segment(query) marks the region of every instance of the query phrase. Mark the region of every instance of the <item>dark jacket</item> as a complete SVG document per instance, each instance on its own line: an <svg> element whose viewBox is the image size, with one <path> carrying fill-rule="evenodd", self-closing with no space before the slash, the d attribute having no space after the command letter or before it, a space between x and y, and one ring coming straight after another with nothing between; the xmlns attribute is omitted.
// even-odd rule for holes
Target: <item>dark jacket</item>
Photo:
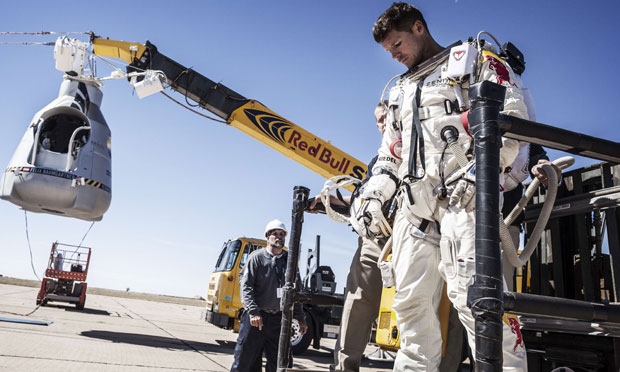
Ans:
<svg viewBox="0 0 620 372"><path fill-rule="evenodd" d="M251 315L259 315L259 310L280 311L280 299L277 295L278 288L284 287L287 262L288 252L284 250L279 256L273 256L266 248L262 248L251 253L243 270L243 274L241 278L241 297L242 303L246 311ZM295 304L294 311L294 317L299 320L306 321L300 306ZM299 290L300 287L300 280L298 275L296 285Z"/></svg>

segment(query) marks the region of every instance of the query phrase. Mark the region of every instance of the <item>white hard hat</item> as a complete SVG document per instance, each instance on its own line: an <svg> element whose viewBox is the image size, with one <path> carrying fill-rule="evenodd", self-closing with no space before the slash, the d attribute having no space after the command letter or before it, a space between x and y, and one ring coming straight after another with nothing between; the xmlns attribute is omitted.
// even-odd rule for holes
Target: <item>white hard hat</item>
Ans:
<svg viewBox="0 0 620 372"><path fill-rule="evenodd" d="M278 229L283 230L288 234L288 229L287 231L286 227L283 222L277 219L274 219L267 224L265 228L265 236L267 237L269 232L272 230Z"/></svg>

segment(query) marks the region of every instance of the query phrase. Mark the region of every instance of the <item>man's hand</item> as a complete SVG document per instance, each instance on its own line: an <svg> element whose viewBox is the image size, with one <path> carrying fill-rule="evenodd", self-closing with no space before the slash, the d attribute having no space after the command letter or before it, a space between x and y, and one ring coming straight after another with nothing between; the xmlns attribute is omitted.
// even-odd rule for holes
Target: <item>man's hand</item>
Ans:
<svg viewBox="0 0 620 372"><path fill-rule="evenodd" d="M313 213L315 214L320 212L314 209L318 206L316 205L322 205L321 194L318 194L312 198L312 201L309 206L306 210L306 212Z"/></svg>
<svg viewBox="0 0 620 372"><path fill-rule="evenodd" d="M260 315L250 315L250 322L251 326L260 328L259 329L259 331L262 330L263 325L262 318Z"/></svg>
<svg viewBox="0 0 620 372"><path fill-rule="evenodd" d="M449 205L465 209L468 213L475 209L475 162L471 160L468 165L457 170L446 179L445 183L448 188L449 200Z"/></svg>
<svg viewBox="0 0 620 372"><path fill-rule="evenodd" d="M299 325L301 334L303 335L307 332L308 328L306 323L299 321Z"/></svg>
<svg viewBox="0 0 620 372"><path fill-rule="evenodd" d="M543 169L542 165L547 164L551 166L555 171L557 175L559 182L562 178L562 174L561 170L558 166L546 159L541 159L531 170L532 174L546 187L548 186L548 178Z"/></svg>
<svg viewBox="0 0 620 372"><path fill-rule="evenodd" d="M322 205L321 194L317 194L312 200L306 212L313 213L319 213L319 211L315 209L318 206ZM329 197L329 202L332 207L337 206L341 206L348 207L348 205L343 203L336 195L330 194ZM350 202L350 196L343 197L345 202Z"/></svg>
<svg viewBox="0 0 620 372"><path fill-rule="evenodd" d="M468 212L474 211L475 207L475 183L470 180L466 179L460 179L455 185L449 197L449 205L458 207L464 209Z"/></svg>

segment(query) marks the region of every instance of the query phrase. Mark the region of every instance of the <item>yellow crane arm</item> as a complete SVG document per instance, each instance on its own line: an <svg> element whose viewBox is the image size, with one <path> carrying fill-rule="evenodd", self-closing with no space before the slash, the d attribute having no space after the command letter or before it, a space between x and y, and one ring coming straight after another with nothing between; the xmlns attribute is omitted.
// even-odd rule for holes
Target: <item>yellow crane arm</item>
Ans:
<svg viewBox="0 0 620 372"><path fill-rule="evenodd" d="M365 177L367 165L339 149L327 141L323 140L270 110L256 100L247 99L224 85L217 83L161 54L154 45L147 41L145 45L134 43L99 38L95 37L92 41L95 55L121 59L128 63L128 71L151 69L163 71L171 88L198 103L203 108L222 118L230 125L249 135L326 178L343 175L348 175L361 179ZM353 190L351 185L348 189Z"/></svg>

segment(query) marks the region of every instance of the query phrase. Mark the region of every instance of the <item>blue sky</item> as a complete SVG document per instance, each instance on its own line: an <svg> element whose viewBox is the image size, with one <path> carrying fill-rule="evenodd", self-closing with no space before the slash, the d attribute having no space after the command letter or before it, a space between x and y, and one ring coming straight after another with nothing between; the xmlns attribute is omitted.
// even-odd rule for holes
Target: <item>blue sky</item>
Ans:
<svg viewBox="0 0 620 372"><path fill-rule="evenodd" d="M105 83L102 111L112 131L113 203L101 222L96 222L83 244L93 248L89 286L186 296L205 295L208 280L223 242L238 236L261 237L266 222L277 217L290 226L293 186L302 184L318 194L324 179L234 128L206 120L157 95L139 100L125 80ZM405 70L373 41L370 27L392 1L203 1L151 2L147 5L116 1L75 3L76 2L8 2L0 15L1 31L91 31L112 39L140 42L151 41L164 54L247 97L257 99L272 110L363 161L372 159L380 140L371 114L387 79ZM617 27L618 1L569 2L565 1L457 1L429 0L414 3L424 12L432 35L443 46L486 29L502 42L511 41L524 52L527 64L524 77L534 96L540 122L620 142L616 109L620 100L615 66L620 58ZM35 112L55 98L63 75L54 69L52 47L0 45L0 68L3 73L3 87L0 91L0 164L7 164ZM334 267L340 292L358 241L348 226L331 222L325 215L308 215L304 223L302 241L304 251L313 246L317 233L322 236L322 263ZM30 266L23 211L5 201L0 201L0 275L34 279ZM36 270L42 276L53 240L77 245L91 223L29 212L29 230ZM0 36L0 41L55 41L52 37ZM578 166L594 163L587 159L578 159ZM100 74L110 72L99 63Z"/></svg>

